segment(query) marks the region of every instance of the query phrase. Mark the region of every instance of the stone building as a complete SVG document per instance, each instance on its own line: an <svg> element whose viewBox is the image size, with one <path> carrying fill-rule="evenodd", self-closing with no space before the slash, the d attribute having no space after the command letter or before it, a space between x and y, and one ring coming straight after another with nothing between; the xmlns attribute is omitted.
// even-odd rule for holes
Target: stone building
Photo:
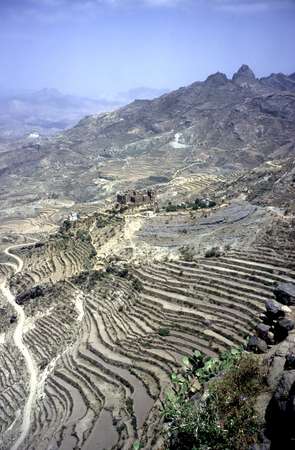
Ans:
<svg viewBox="0 0 295 450"><path fill-rule="evenodd" d="M155 202L156 196L155 191L150 189L148 190L142 191L136 190L132 190L125 192L121 192L117 193L116 200L117 204L121 205L138 206L146 204L151 204Z"/></svg>

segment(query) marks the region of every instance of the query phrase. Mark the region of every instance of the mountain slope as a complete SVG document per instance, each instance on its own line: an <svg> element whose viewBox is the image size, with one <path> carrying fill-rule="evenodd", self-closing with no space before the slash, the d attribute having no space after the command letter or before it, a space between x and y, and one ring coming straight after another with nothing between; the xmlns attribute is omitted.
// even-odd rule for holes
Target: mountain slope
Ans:
<svg viewBox="0 0 295 450"><path fill-rule="evenodd" d="M125 154L130 150L125 148L126 144L172 132L182 132L181 142L197 151L204 151L220 163L220 159L212 147L216 147L225 152L233 149L240 154L242 162L246 163L243 157L243 152L251 153L248 147L256 145L256 150L252 150L253 165L261 159L256 153L270 155L280 147L284 154L292 151L294 143L295 85L291 78L282 75L284 83L277 84L276 80L281 76L274 75L266 79L258 80L247 66L242 66L230 81L224 74L219 73L212 75L203 83L197 82L151 101L136 101L113 113L84 119L76 127L64 133L74 147L87 149L84 136L87 135L87 143L91 142L96 144L103 153L106 143L114 153ZM232 160L232 152L226 158ZM236 159L241 159L239 154Z"/></svg>
<svg viewBox="0 0 295 450"><path fill-rule="evenodd" d="M78 201L91 201L105 198L119 189L124 189L132 185L150 183L150 177L164 177L171 180L178 171L188 167L193 172L202 171L220 173L254 167L268 160L293 156L295 148L295 86L294 75L275 74L258 80L249 67L244 64L230 80L222 72L211 75L203 82L197 82L152 100L137 100L114 112L85 117L74 127L55 137L36 141L20 141L11 149L0 154L1 185L10 194L1 205L0 209L7 208L13 199L14 205L41 200L53 196ZM21 192L15 182L15 176L20 183Z"/></svg>

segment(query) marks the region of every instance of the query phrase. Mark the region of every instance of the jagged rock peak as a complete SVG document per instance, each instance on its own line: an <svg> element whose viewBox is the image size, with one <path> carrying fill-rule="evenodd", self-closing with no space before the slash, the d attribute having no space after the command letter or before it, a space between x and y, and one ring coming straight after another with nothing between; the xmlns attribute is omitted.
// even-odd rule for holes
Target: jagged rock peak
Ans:
<svg viewBox="0 0 295 450"><path fill-rule="evenodd" d="M218 72L216 73L211 75L206 79L206 83L208 83L216 85L221 85L225 84L228 80L226 75L224 73Z"/></svg>
<svg viewBox="0 0 295 450"><path fill-rule="evenodd" d="M256 80L255 74L254 73L250 68L249 66L244 64L239 69L233 76L232 80L238 84L247 84L252 82Z"/></svg>

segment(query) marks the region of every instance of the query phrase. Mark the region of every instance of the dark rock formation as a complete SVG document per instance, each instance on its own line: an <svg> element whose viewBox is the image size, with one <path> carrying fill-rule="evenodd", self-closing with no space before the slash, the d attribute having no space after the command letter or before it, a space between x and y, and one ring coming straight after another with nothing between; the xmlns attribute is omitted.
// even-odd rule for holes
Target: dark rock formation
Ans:
<svg viewBox="0 0 295 450"><path fill-rule="evenodd" d="M270 326L262 323L260 324L258 324L256 328L256 332L258 337L266 341L269 339Z"/></svg>
<svg viewBox="0 0 295 450"><path fill-rule="evenodd" d="M267 351L267 345L265 341L260 338L256 336L251 336L247 344L247 350L252 352L255 353L263 353Z"/></svg>
<svg viewBox="0 0 295 450"><path fill-rule="evenodd" d="M278 283L274 291L277 301L285 305L295 305L295 284L291 283Z"/></svg>
<svg viewBox="0 0 295 450"><path fill-rule="evenodd" d="M295 370L295 353L292 352L287 354L285 363L284 368L286 370Z"/></svg>
<svg viewBox="0 0 295 450"><path fill-rule="evenodd" d="M257 443L248 450L270 450L271 448L271 442L267 437L263 435L263 432L261 436L259 436L259 443Z"/></svg>
<svg viewBox="0 0 295 450"><path fill-rule="evenodd" d="M251 85L251 83L255 82L256 80L255 76L253 72L250 68L249 66L244 64L239 69L233 76L232 80L237 84L242 87L245 87Z"/></svg>
<svg viewBox="0 0 295 450"><path fill-rule="evenodd" d="M283 312L281 308L282 306L281 304L273 300L269 300L265 302L266 312L266 316L271 320L276 320L280 318L284 317L285 313Z"/></svg>
<svg viewBox="0 0 295 450"><path fill-rule="evenodd" d="M228 80L225 74L220 72L218 72L216 73L211 75L206 79L205 83L214 86L221 86L227 83L228 81Z"/></svg>
<svg viewBox="0 0 295 450"><path fill-rule="evenodd" d="M280 342L284 340L288 335L290 331L294 329L295 324L293 320L286 318L284 318L275 324L274 331L275 340L276 342Z"/></svg>
<svg viewBox="0 0 295 450"><path fill-rule="evenodd" d="M26 291L21 293L16 296L16 303L20 305L21 305L30 300L41 296L44 295L45 290L44 287L39 286L37 285Z"/></svg>
<svg viewBox="0 0 295 450"><path fill-rule="evenodd" d="M279 382L276 390L268 406L266 414L267 430L266 429L267 436L272 440L271 449L276 450L282 449L287 450L294 450L295 446L295 429L294 425L295 421L295 370L290 370L284 372Z"/></svg>

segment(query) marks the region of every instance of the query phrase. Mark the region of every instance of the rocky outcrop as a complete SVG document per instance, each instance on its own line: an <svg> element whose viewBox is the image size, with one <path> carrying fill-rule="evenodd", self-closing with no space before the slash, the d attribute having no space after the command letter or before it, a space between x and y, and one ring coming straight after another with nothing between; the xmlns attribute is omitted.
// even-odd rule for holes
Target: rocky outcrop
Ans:
<svg viewBox="0 0 295 450"><path fill-rule="evenodd" d="M211 85L212 87L216 86L220 86L225 85L228 81L228 80L225 74L220 72L218 72L216 73L211 75L207 78L205 83L208 85Z"/></svg>
<svg viewBox="0 0 295 450"><path fill-rule="evenodd" d="M266 353L269 346L280 343L286 339L291 331L295 328L295 323L292 311L289 307L274 300L267 300L265 303L265 313L261 315L262 322L257 325L255 329L256 335L251 336L247 345L247 350L256 353Z"/></svg>
<svg viewBox="0 0 295 450"><path fill-rule="evenodd" d="M276 320L280 318L285 316L285 312L283 309L281 304L273 300L269 300L265 302L266 311L266 315L269 319L270 320Z"/></svg>
<svg viewBox="0 0 295 450"><path fill-rule="evenodd" d="M264 348L265 354L262 358L267 371L266 376L266 384L268 388L261 395L257 403L257 412L264 422L264 426L257 443L251 450L294 450L295 446L295 430L294 426L295 420L295 336L293 314L293 310L275 301L267 301L265 319L273 324L270 326L263 323L258 325L256 329L257 336L253 336L248 342L248 350L257 350L249 345L255 338ZM269 333L272 328L274 332L274 340L271 345L268 345L268 351L265 350L267 346L266 342L270 344L269 339Z"/></svg>
<svg viewBox="0 0 295 450"><path fill-rule="evenodd" d="M272 398L268 406L266 413L266 435L271 441L271 449L276 450L282 449L287 450L295 449L295 430L294 426L295 420L295 370L285 370L282 375Z"/></svg>
<svg viewBox="0 0 295 450"><path fill-rule="evenodd" d="M294 320L293 320L289 318L283 318L275 324L274 330L275 332L275 338L277 342L279 342L283 340L288 336L289 332L293 330L295 325Z"/></svg>
<svg viewBox="0 0 295 450"><path fill-rule="evenodd" d="M256 82L256 78L254 73L250 68L249 66L244 64L239 69L233 76L232 81L242 87L247 87Z"/></svg>
<svg viewBox="0 0 295 450"><path fill-rule="evenodd" d="M247 344L247 350L254 353L264 353L266 352L268 348L266 342L262 339L256 336L251 336Z"/></svg>
<svg viewBox="0 0 295 450"><path fill-rule="evenodd" d="M291 283L278 283L276 288L275 289L274 293L276 297L277 301L285 305L295 305L295 284Z"/></svg>

